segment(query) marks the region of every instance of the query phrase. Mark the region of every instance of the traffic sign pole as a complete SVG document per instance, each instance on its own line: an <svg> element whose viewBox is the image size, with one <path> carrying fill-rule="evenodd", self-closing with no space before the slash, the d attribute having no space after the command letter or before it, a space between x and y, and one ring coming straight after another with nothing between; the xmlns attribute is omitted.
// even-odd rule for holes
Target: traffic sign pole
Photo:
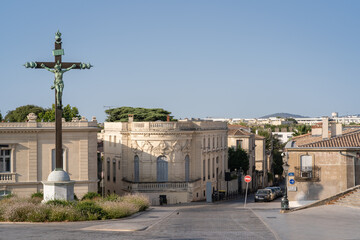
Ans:
<svg viewBox="0 0 360 240"><path fill-rule="evenodd" d="M248 183L251 182L251 176L250 175L246 175L244 178L244 180L247 184L246 187L246 191L244 205L244 209L246 207L247 197L248 187Z"/></svg>
<svg viewBox="0 0 360 240"><path fill-rule="evenodd" d="M248 183L247 181L246 189L245 200L244 205L244 209L246 207L247 197L248 187Z"/></svg>

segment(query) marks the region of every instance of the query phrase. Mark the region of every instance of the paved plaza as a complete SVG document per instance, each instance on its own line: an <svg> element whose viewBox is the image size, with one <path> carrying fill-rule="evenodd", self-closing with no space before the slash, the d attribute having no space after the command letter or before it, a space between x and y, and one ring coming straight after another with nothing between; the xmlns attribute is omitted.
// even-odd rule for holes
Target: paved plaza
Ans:
<svg viewBox="0 0 360 240"><path fill-rule="evenodd" d="M179 240L192 239L196 240L215 239L315 239L342 239L351 240L360 239L360 231L358 227L360 216L360 208L354 208L332 205L317 207L286 214L279 213L280 200L268 203L254 203L251 198L245 209L243 201L239 200L207 204L203 203L196 203L180 205L153 207L147 211L126 219L86 222L64 223L0 223L0 239L89 239L175 239Z"/></svg>

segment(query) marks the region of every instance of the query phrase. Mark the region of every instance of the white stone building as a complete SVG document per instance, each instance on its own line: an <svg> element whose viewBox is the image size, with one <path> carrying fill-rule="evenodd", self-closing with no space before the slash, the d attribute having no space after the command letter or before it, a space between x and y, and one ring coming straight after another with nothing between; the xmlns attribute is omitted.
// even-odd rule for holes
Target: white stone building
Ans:
<svg viewBox="0 0 360 240"><path fill-rule="evenodd" d="M228 168L227 157L227 124L222 122L204 121L190 121L186 120L175 122L133 122L131 116L128 122L105 122L102 136L104 143L104 172L105 192L121 194L128 193L142 193L148 195L153 206L160 204L160 198L170 204L202 200L206 198L206 183L211 183L212 191L220 189L226 189L224 179L225 172Z"/></svg>
<svg viewBox="0 0 360 240"><path fill-rule="evenodd" d="M13 123L4 122L0 123L0 195L12 193L21 196L28 196L33 193L43 191L43 185L41 181L45 181L55 166L55 123L51 122L36 122L36 116L30 114L28 122ZM97 167L96 163L97 133L98 129L95 117L90 123L85 118L71 122L63 122L63 142L64 158L63 162L64 170L69 173L71 180L75 180L75 194L79 197L90 191L97 192Z"/></svg>

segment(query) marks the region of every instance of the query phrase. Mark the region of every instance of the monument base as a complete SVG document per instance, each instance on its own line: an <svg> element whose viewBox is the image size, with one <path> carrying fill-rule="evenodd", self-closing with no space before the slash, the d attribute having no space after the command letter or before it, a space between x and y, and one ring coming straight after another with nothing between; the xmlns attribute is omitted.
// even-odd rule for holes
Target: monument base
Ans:
<svg viewBox="0 0 360 240"><path fill-rule="evenodd" d="M71 181L69 176L64 170L60 169L56 169L49 174L47 181L42 181L43 184L44 198L42 202L46 202L50 200L58 200L73 201L74 199L74 187L75 181Z"/></svg>

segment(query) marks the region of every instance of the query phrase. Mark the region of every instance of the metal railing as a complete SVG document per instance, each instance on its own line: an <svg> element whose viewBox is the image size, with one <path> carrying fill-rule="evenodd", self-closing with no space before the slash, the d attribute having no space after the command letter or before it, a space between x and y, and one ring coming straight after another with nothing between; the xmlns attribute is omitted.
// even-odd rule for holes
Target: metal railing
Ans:
<svg viewBox="0 0 360 240"><path fill-rule="evenodd" d="M312 182L316 182L320 181L321 172L321 168L317 166L316 166L309 170L307 169L305 170L300 167L294 167L295 171L295 176L294 176L296 181L303 182L309 181Z"/></svg>

